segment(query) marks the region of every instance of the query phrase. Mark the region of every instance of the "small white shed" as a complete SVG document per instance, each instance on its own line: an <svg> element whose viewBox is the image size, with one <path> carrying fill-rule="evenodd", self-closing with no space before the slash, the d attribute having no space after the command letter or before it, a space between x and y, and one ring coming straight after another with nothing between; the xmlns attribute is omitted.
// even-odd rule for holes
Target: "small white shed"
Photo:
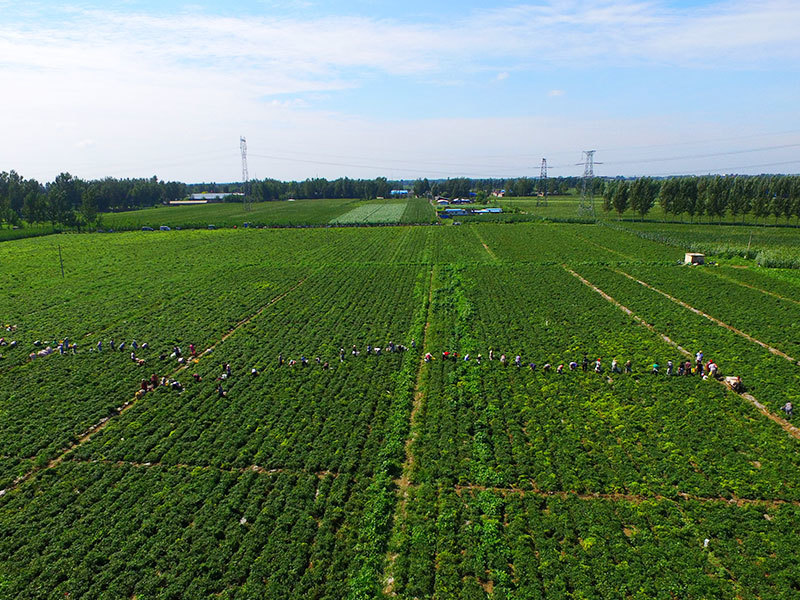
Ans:
<svg viewBox="0 0 800 600"><path fill-rule="evenodd" d="M684 262L685 264L694 265L703 265L705 257L704 254L698 253L685 253L685 257Z"/></svg>

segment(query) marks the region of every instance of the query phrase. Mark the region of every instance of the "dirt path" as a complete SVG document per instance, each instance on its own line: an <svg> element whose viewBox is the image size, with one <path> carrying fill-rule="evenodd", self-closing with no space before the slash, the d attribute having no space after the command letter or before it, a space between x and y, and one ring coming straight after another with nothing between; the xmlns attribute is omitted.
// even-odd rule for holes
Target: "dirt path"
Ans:
<svg viewBox="0 0 800 600"><path fill-rule="evenodd" d="M406 516L409 491L412 485L410 479L415 463L415 458L413 452L413 444L418 436L418 414L422 407L424 399L424 393L422 387L425 363L423 358L418 368L414 391L414 396L410 416L409 435L405 443L405 460L402 466L401 476L395 482L399 499L394 515L393 528L397 526L398 520ZM430 274L426 320L420 345L423 356L427 351L428 330L431 322L432 302L434 283L435 265L432 265ZM384 572L384 594L391 596L396 596L394 589L394 579L392 575L397 554L388 551L386 559L386 566Z"/></svg>
<svg viewBox="0 0 800 600"><path fill-rule="evenodd" d="M480 235L477 230L474 226L470 226L472 230L475 234L479 241L486 251L495 262L499 260L492 250L488 246Z"/></svg>
<svg viewBox="0 0 800 600"><path fill-rule="evenodd" d="M679 305L709 320L717 325L729 330L746 339L751 342L758 344L772 353L785 359L793 363L797 363L797 360L781 351L714 317L693 307L687 303L635 277L619 269L612 269L617 273L626 277L631 280L636 282L645 287L660 294Z"/></svg>
<svg viewBox="0 0 800 600"><path fill-rule="evenodd" d="M573 232L572 235L577 238L584 242L595 246L603 250L616 255L620 256L629 261L633 261L637 259L636 258L608 247L602 245L594 241L584 237L578 234Z"/></svg>
<svg viewBox="0 0 800 600"><path fill-rule="evenodd" d="M269 469L259 465L251 465L244 467L229 467L227 468L209 465L201 465L180 463L170 464L159 462L145 462L121 460L116 461L110 460L89 460L73 458L70 461L92 464L97 463L110 466L121 467L127 466L141 469L162 467L163 468L185 469L192 470L199 469L211 471L218 471L230 473L245 473L254 472L267 475L276 474L308 474L313 475L321 479L330 476L337 477L341 474L335 471L326 470L316 471L308 471L303 469L275 468Z"/></svg>
<svg viewBox="0 0 800 600"><path fill-rule="evenodd" d="M714 276L724 280L762 293L776 298L785 301L800 305L800 301L780 295L774 292L769 291L736 279L718 272L713 269L707 269L702 272L711 274Z"/></svg>
<svg viewBox="0 0 800 600"><path fill-rule="evenodd" d="M465 493L488 491L503 495L530 495L540 497L554 497L563 499L574 498L585 501L604 500L618 502L623 501L636 504L653 501L670 501L675 502L677 498L660 495L651 495L616 493L579 493L572 491L543 491L536 489L523 489L515 486L501 487L491 487L475 485L456 485L455 490L458 495ZM800 501L792 501L776 499L756 499L733 497L711 497L701 496L679 492L677 496L680 500L707 503L721 503L739 506L760 506L768 508L773 508L785 505L800 506Z"/></svg>
<svg viewBox="0 0 800 600"><path fill-rule="evenodd" d="M664 334L656 330L654 326L650 324L613 298L584 278L576 272L565 265L562 265L567 271L578 279L587 286L634 319L641 325L660 336L664 341L672 346L690 359L694 358L692 354ZM751 395L747 393L737 394L749 402L763 415L778 425L791 436L800 441L800 428L796 427L784 419L774 414L764 405ZM715 380L721 385L727 388L723 381Z"/></svg>
<svg viewBox="0 0 800 600"><path fill-rule="evenodd" d="M125 412L135 405L139 399L135 396L115 409L112 415L105 417L90 427L69 446L63 450L61 454L47 463L44 467L36 467L19 477L5 490L0 490L3 493L14 488L28 480L39 471L56 467L64 461L73 451L87 442L96 434L104 429L112 420ZM237 323L215 343L198 355L197 361L215 349L218 344L226 340L237 331L300 286L309 278L305 277L287 291L273 298L253 314ZM167 377L174 377L195 363L188 361L170 373ZM147 393L140 398L148 398Z"/></svg>
<svg viewBox="0 0 800 600"><path fill-rule="evenodd" d="M584 278L579 274L565 265L562 265L568 272L609 302L633 318L637 323L660 336L662 340L675 348L684 355L690 358L693 358L693 354L664 334L656 330L654 326L650 324L638 315L634 314L632 310L618 302L618 301Z"/></svg>

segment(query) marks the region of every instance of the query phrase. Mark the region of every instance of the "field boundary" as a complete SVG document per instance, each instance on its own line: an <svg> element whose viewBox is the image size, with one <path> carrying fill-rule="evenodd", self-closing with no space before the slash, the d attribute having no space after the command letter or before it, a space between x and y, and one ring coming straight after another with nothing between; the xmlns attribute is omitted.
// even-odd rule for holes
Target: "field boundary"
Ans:
<svg viewBox="0 0 800 600"><path fill-rule="evenodd" d="M60 464L76 449L88 442L96 434L104 429L111 421L125 412L135 405L139 399L134 396L113 411L112 415L104 417L91 426L57 456L50 460L44 467L35 467L26 473L16 478L2 493L14 488L28 480L39 471L46 470L56 467ZM273 298L253 314L238 322L216 342L198 355L198 361L204 356L215 349L218 344L223 342L245 325L261 314L268 308L281 300L304 283L310 276L306 276L288 290ZM195 363L187 362L171 372L167 377L173 377ZM146 394L140 398L147 398Z"/></svg>
<svg viewBox="0 0 800 600"><path fill-rule="evenodd" d="M413 394L413 400L409 418L409 434L405 442L405 459L401 467L401 476L394 482L397 487L397 495L399 499L393 515L393 530L399 519L406 517L409 490L413 485L410 480L410 473L415 463L415 459L412 448L414 442L418 436L418 429L417 416L422 407L425 394L422 389L425 360L423 355L427 352L428 330L430 325L433 300L434 279L436 268L435 264L431 265L428 291L426 320L420 345L423 357L419 364ZM387 552L386 563L382 579L384 586L383 590L385 595L396 596L393 586L394 581L392 573L397 556L391 549Z"/></svg>
<svg viewBox="0 0 800 600"><path fill-rule="evenodd" d="M602 500L614 502L628 502L636 504L652 501L694 501L704 503L721 503L739 506L753 506L776 507L785 505L800 506L800 500L792 500L753 498L742 498L734 495L730 497L718 496L702 496L681 492L677 492L675 497L658 494L649 495L645 494L615 493L580 493L573 491L544 491L535 488L527 489L516 486L486 486L471 484L454 485L455 494L460 495L465 492L480 492L487 491L503 495L529 495L539 497L553 497L563 499L575 498L584 501Z"/></svg>
<svg viewBox="0 0 800 600"><path fill-rule="evenodd" d="M660 332L652 325L636 314L599 288L565 265L562 265L567 271L605 299L630 316L639 324L660 336L663 340L677 349L683 354L689 358L694 357L691 353L664 334ZM778 425L791 436L800 441L800 428L796 427L784 419L772 413L768 408L749 393L742 393L737 395L746 400L750 403L763 415ZM715 380L720 384L727 388L723 381Z"/></svg>
<svg viewBox="0 0 800 600"><path fill-rule="evenodd" d="M469 226L475 234L481 244L490 256L494 261L500 261L494 253L485 242L478 232L476 227L472 225Z"/></svg>
<svg viewBox="0 0 800 600"><path fill-rule="evenodd" d="M781 295L758 287L753 285L736 279L710 269L702 272L711 274L714 276L730 282L762 293L776 298L785 301L800 305L800 301L790 298Z"/></svg>
<svg viewBox="0 0 800 600"><path fill-rule="evenodd" d="M116 467L130 467L143 469L150 468L193 470L197 469L230 473L247 473L252 472L265 475L282 474L300 474L313 475L321 479L330 476L335 478L347 474L336 471L327 470L311 471L300 468L287 468L283 467L269 468L255 464L244 467L224 467L212 465L207 465L180 463L169 464L158 461L149 462L122 460L98 459L85 459L72 457L69 462L88 464L101 464Z"/></svg>
<svg viewBox="0 0 800 600"><path fill-rule="evenodd" d="M787 360L793 363L797 363L797 360L778 349L773 347L726 323L704 312L673 296L623 271L619 269L613 269L614 271L643 286L662 295L677 304L709 320L719 326L729 330L746 339L761 346L770 352Z"/></svg>

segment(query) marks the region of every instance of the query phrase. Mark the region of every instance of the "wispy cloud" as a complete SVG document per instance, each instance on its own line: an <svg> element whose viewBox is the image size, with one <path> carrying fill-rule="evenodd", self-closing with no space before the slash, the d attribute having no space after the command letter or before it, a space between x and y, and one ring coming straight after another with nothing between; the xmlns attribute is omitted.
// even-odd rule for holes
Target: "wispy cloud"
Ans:
<svg viewBox="0 0 800 600"><path fill-rule="evenodd" d="M458 20L416 22L399 15L390 19L344 16L264 16L233 17L210 14L196 7L167 15L79 8L54 9L48 19L33 19L30 13L5 14L0 23L0 79L14 92L4 94L0 125L6 143L0 149L0 166L24 168L24 162L44 161L60 170L71 156L59 154L59 148L75 147L75 140L94 141L81 146L86 155L93 151L112 175L145 164L150 175L158 167L155 158L179 141L190 149L202 142L212 145L247 131L288 132L309 144L324 129L356 146L362 138L345 133L348 116L320 111L325 96L389 84L409 94L432 85L452 88L469 86L473 74L484 84L512 78L515 86L532 70L647 65L720 69L776 67L795 73L800 56L800 4L795 0L724 0L701 9L676 8L662 0L547 0L543 2L473 12ZM303 7L303 0L272 0L284 8ZM374 135L375 122L353 130L367 138ZM565 91L553 88L547 96L560 97ZM381 126L392 123L392 115L385 114Z"/></svg>

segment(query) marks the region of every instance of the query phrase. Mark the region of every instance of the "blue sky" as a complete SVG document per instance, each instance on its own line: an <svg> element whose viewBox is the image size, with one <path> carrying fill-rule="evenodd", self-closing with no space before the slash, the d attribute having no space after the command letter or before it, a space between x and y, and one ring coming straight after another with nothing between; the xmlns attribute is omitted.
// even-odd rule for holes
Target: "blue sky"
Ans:
<svg viewBox="0 0 800 600"><path fill-rule="evenodd" d="M4 82L0 111L0 168L48 181L64 170L85 178L150 176L187 181L235 181L241 177L239 135L247 136L250 176L286 179L313 177L503 177L537 175L541 157L547 157L551 175L580 174L581 150L597 149L598 175L800 172L800 66L800 4L796 0L724 1L551 0L544 2L478 2L255 0L235 3L130 1L92 2L0 2L0 81Z"/></svg>

